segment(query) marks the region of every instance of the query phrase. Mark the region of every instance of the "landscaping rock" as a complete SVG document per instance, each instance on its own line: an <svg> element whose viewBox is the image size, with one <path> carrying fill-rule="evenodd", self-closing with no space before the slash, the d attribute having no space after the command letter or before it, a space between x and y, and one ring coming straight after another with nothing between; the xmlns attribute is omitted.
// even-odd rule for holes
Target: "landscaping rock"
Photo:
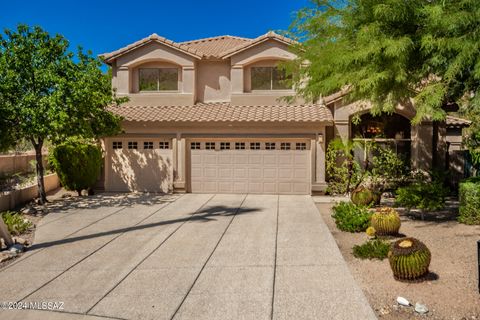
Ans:
<svg viewBox="0 0 480 320"><path fill-rule="evenodd" d="M398 296L396 302L397 300L397 303L403 306L410 306L410 304L409 302L406 298Z"/></svg>
<svg viewBox="0 0 480 320"><path fill-rule="evenodd" d="M14 243L19 244L24 246L29 244L27 240L20 237L13 237L13 239Z"/></svg>
<svg viewBox="0 0 480 320"><path fill-rule="evenodd" d="M415 305L415 311L420 314L424 314L428 313L429 310L428 309L426 305L422 304L417 302Z"/></svg>
<svg viewBox="0 0 480 320"><path fill-rule="evenodd" d="M21 213L26 214L33 215L37 213L37 209L36 209L33 207L26 207L21 210Z"/></svg>
<svg viewBox="0 0 480 320"><path fill-rule="evenodd" d="M8 251L1 251L0 254L0 263L11 259L17 254L12 254L12 252Z"/></svg>
<svg viewBox="0 0 480 320"><path fill-rule="evenodd" d="M16 254L20 253L24 251L24 246L20 244L16 244L12 245L9 249L10 252L14 252Z"/></svg>

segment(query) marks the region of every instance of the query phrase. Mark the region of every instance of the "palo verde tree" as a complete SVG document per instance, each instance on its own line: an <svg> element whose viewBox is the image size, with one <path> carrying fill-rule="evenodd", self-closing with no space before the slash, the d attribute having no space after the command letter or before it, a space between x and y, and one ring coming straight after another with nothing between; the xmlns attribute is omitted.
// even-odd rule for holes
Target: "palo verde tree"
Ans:
<svg viewBox="0 0 480 320"><path fill-rule="evenodd" d="M102 63L97 57L92 57L90 52L84 53L80 47L76 55L69 51L69 42L60 35L51 36L39 27L30 27L20 24L15 31L6 29L0 39L0 148L13 147L18 140L25 139L31 142L35 150L39 198L42 203L46 202L46 197L43 178L44 171L42 159L42 148L47 140L55 144L64 141L69 137L76 136L87 138L93 138L117 133L120 129L119 118L106 110L109 105L121 103L113 94L109 77L101 71L100 67Z"/></svg>
<svg viewBox="0 0 480 320"><path fill-rule="evenodd" d="M392 113L398 104L413 100L417 112L412 123L418 123L424 119L443 120L446 115L444 108L447 104L457 103L465 114L473 113L480 116L480 0L314 0L311 7L300 11L290 30L290 34L302 43L297 47L298 59L288 67L292 74L300 96L312 100L343 90L347 91L346 100L372 103L372 114Z"/></svg>

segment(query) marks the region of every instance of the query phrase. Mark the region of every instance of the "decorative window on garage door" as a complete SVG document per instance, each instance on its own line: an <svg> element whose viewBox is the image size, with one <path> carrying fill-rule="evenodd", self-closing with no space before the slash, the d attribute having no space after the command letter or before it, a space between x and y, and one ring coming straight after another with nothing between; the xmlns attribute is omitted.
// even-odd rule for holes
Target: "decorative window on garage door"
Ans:
<svg viewBox="0 0 480 320"><path fill-rule="evenodd" d="M306 150L307 148L306 143L296 143L296 150Z"/></svg>
<svg viewBox="0 0 480 320"><path fill-rule="evenodd" d="M128 149L138 149L138 144L135 140L134 142L130 141L128 143Z"/></svg>
<svg viewBox="0 0 480 320"><path fill-rule="evenodd" d="M284 143L281 143L281 150L290 150L291 148L291 144L288 142Z"/></svg>
<svg viewBox="0 0 480 320"><path fill-rule="evenodd" d="M113 149L122 149L122 142L120 141L113 141L112 145Z"/></svg>
<svg viewBox="0 0 480 320"><path fill-rule="evenodd" d="M147 142L144 142L144 149L153 149L153 142L149 141L145 141Z"/></svg>
<svg viewBox="0 0 480 320"><path fill-rule="evenodd" d="M159 149L170 149L170 146L168 141L163 141L159 142Z"/></svg>
<svg viewBox="0 0 480 320"><path fill-rule="evenodd" d="M200 142L191 142L190 147L193 150L198 150L202 147L201 146Z"/></svg>
<svg viewBox="0 0 480 320"><path fill-rule="evenodd" d="M275 150L276 146L275 142L266 142L265 145L265 149L268 150Z"/></svg>
<svg viewBox="0 0 480 320"><path fill-rule="evenodd" d="M253 150L259 150L261 149L261 145L260 142L251 142L250 145L250 149Z"/></svg>
<svg viewBox="0 0 480 320"><path fill-rule="evenodd" d="M210 150L215 150L215 142L206 142L205 145L205 149Z"/></svg>
<svg viewBox="0 0 480 320"><path fill-rule="evenodd" d="M229 150L230 148L230 142L221 142L220 145L220 150Z"/></svg>

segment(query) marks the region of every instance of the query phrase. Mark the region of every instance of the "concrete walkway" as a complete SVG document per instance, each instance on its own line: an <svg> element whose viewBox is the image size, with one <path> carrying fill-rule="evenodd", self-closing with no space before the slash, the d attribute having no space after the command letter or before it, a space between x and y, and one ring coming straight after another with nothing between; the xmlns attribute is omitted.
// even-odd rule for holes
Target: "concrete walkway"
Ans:
<svg viewBox="0 0 480 320"><path fill-rule="evenodd" d="M35 244L22 258L0 271L0 302L17 301L28 304L38 302L63 303L60 310L0 310L0 319L223 319L375 319L374 313L350 273L334 240L309 196L184 194L186 195L138 197L100 195L81 205L74 203L58 208L46 217L38 227Z"/></svg>

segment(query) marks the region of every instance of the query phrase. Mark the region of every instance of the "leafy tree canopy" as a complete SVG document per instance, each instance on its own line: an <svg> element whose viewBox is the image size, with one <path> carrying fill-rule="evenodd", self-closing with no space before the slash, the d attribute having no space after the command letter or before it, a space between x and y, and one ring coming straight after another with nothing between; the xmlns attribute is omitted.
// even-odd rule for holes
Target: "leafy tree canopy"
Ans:
<svg viewBox="0 0 480 320"><path fill-rule="evenodd" d="M31 28L25 25L19 25L16 31L6 29L0 36L0 115L0 147L4 148L12 146L23 139L30 141L36 150L37 158L37 174L39 182L40 198L46 200L43 188L43 168L41 160L41 148L46 140L59 143L72 136L78 136L88 138L114 134L120 130L119 118L106 109L109 105L122 102L113 95L110 78L100 70L102 62L97 58L92 56L90 52L84 53L80 47L76 55L68 50L69 42L60 35L51 36L39 27Z"/></svg>
<svg viewBox="0 0 480 320"><path fill-rule="evenodd" d="M459 103L465 113L480 114L479 84L480 80L480 0L314 0L312 7L301 10L291 28L290 33L303 44L297 47L298 59L288 67L298 88L298 94L311 101L348 88L346 99L352 101L370 101L373 106L372 113L393 112L397 104L413 100L417 113L412 122L417 123L425 119L443 120L446 114L442 107L449 103Z"/></svg>

